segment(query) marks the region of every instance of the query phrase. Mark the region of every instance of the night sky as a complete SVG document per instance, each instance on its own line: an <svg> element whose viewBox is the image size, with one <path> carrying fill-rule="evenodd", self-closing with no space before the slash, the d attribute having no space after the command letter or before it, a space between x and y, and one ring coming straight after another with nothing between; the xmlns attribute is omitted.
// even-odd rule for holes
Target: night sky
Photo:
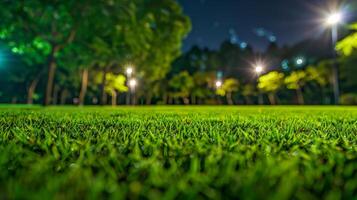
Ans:
<svg viewBox="0 0 357 200"><path fill-rule="evenodd" d="M178 0L184 8L184 12L191 18L193 28L190 34L184 43L184 50L186 51L194 45L216 49L220 45L223 40L232 38L241 45L247 43L257 50L264 50L270 41L276 41L279 45L295 43L305 38L316 36L320 34L317 28L321 13L318 10L327 5L328 0Z"/></svg>

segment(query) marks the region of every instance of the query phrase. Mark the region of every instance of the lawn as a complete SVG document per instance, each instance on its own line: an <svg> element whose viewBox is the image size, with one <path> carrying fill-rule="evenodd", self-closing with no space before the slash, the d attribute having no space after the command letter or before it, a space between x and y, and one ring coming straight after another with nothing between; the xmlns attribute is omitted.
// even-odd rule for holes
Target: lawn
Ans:
<svg viewBox="0 0 357 200"><path fill-rule="evenodd" d="M83 108L69 107L19 107L1 106L0 111L0 199L109 199L248 199L353 199L357 199L357 107L158 107L88 107Z"/></svg>

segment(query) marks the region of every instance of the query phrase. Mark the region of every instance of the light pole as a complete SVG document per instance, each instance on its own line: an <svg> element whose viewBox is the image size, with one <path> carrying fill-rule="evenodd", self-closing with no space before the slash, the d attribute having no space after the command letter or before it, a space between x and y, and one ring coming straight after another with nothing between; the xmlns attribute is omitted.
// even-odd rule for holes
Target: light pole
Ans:
<svg viewBox="0 0 357 200"><path fill-rule="evenodd" d="M130 80L133 73L133 67L129 66L126 68L127 81L128 80L127 82L129 86L129 90L126 96L126 104L129 105L130 103L131 94L129 93L131 93L130 89L131 89L129 81Z"/></svg>
<svg viewBox="0 0 357 200"><path fill-rule="evenodd" d="M256 85L257 84L258 86L258 81L260 76L262 73L264 69L263 65L259 64L258 63L255 67L255 71L257 75ZM263 98L261 93L258 87L258 101L259 105L262 105L263 103Z"/></svg>
<svg viewBox="0 0 357 200"><path fill-rule="evenodd" d="M334 97L334 101L337 106L339 103L340 90L339 89L339 72L337 58L337 54L335 50L336 43L338 39L338 25L342 22L342 18L343 18L342 14L338 12L333 12L335 13L331 13L326 19L326 24L331 27L332 45L333 66L333 83Z"/></svg>
<svg viewBox="0 0 357 200"><path fill-rule="evenodd" d="M216 91L221 88L223 84L221 80L217 80L215 83ZM220 106L221 102L219 97L216 92L215 97L216 99L218 104L219 104Z"/></svg>
<svg viewBox="0 0 357 200"><path fill-rule="evenodd" d="M133 94L132 97L133 95L132 100L132 104L134 105L136 104L135 97L135 89L137 85L137 81L134 79L130 79L129 84L130 91L129 92Z"/></svg>

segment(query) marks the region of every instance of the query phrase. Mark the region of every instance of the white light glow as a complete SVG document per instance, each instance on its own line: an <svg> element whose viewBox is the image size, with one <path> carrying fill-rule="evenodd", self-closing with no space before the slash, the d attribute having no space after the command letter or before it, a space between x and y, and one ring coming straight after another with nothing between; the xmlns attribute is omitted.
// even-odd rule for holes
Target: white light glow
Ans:
<svg viewBox="0 0 357 200"><path fill-rule="evenodd" d="M128 67L126 70L127 75L129 75L130 76L133 72L133 68L132 67Z"/></svg>
<svg viewBox="0 0 357 200"><path fill-rule="evenodd" d="M329 26L330 24L330 26L340 24L343 19L343 17L341 13L337 12L333 13L332 13L327 17L326 22Z"/></svg>
<svg viewBox="0 0 357 200"><path fill-rule="evenodd" d="M222 86L222 82L220 81L216 81L216 87L219 88Z"/></svg>
<svg viewBox="0 0 357 200"><path fill-rule="evenodd" d="M259 74L263 72L263 67L261 65L257 65L259 66L256 66L255 71Z"/></svg>
<svg viewBox="0 0 357 200"><path fill-rule="evenodd" d="M300 58L299 57L296 61L297 66L298 65L302 65L304 63L304 59Z"/></svg>
<svg viewBox="0 0 357 200"><path fill-rule="evenodd" d="M134 79L132 79L129 81L129 85L131 88L135 88L137 84L137 81Z"/></svg>

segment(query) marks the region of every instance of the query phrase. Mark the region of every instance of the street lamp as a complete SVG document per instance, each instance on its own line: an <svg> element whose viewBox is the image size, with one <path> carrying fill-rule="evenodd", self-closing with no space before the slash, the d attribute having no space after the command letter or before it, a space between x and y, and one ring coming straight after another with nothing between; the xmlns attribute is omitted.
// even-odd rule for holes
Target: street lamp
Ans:
<svg viewBox="0 0 357 200"><path fill-rule="evenodd" d="M217 89L221 87L222 85L222 81L218 80L218 82L217 80L215 84Z"/></svg>
<svg viewBox="0 0 357 200"><path fill-rule="evenodd" d="M132 92L133 94L133 98L132 96L133 100L133 103L131 104L135 105L136 104L135 101L135 89L137 85L137 81L133 78L134 79L130 79L128 83L129 87L129 91L130 89L129 93L130 97L129 95L129 105L130 103L130 98Z"/></svg>
<svg viewBox="0 0 357 200"><path fill-rule="evenodd" d="M255 71L257 75L257 83L258 85L258 80L260 76L264 70L264 66L261 64L256 64L255 67ZM258 90L258 101L259 105L262 105L263 103L263 98L261 93L259 89Z"/></svg>
<svg viewBox="0 0 357 200"><path fill-rule="evenodd" d="M129 82L129 86L131 89L135 89L136 85L137 85L137 81L135 79L131 79Z"/></svg>
<svg viewBox="0 0 357 200"><path fill-rule="evenodd" d="M334 26L338 24L342 21L343 17L341 13L337 12L334 12L327 16L326 20L326 24L332 26Z"/></svg>
<svg viewBox="0 0 357 200"><path fill-rule="evenodd" d="M127 81L128 80L130 80L130 78L131 78L134 71L133 67L130 65L129 64L126 68ZM127 94L126 95L126 104L129 105L130 103L130 97L131 99L130 94L130 88L129 89L129 90ZM129 87L131 86L130 85L129 81L127 83Z"/></svg>
<svg viewBox="0 0 357 200"><path fill-rule="evenodd" d="M128 67L126 70L126 75L127 73L128 77L132 77L131 76L133 72L133 68L132 67Z"/></svg>
<svg viewBox="0 0 357 200"><path fill-rule="evenodd" d="M336 53L335 48L338 38L338 26L343 20L343 16L341 12L334 12L327 16L326 21L326 26L327 24L330 28L331 26L332 44L332 53L334 61L333 68L333 80L334 98L335 104L339 104L339 97L340 93L339 88L339 77L338 79L339 74L337 58L337 54Z"/></svg>
<svg viewBox="0 0 357 200"><path fill-rule="evenodd" d="M258 76L261 76L259 75L263 72L263 68L264 69L262 65L256 65L255 70Z"/></svg>

